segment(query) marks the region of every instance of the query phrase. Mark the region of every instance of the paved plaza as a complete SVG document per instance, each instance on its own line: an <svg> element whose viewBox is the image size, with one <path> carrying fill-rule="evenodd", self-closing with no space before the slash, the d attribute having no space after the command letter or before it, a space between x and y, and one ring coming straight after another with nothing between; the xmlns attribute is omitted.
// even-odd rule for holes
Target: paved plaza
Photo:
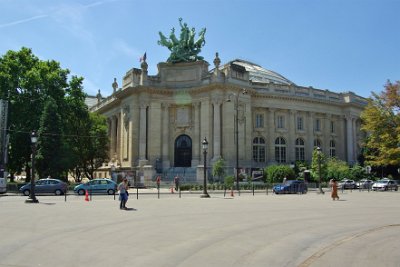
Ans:
<svg viewBox="0 0 400 267"><path fill-rule="evenodd" d="M208 266L280 266L400 266L400 192L371 192L347 191L339 195L341 201L332 201L328 191L324 196L311 191L305 195L275 195L258 192L254 195L248 192L233 197L210 191L211 199L201 199L198 194L183 193L180 199L178 194L171 194L166 191L158 198L155 190L142 190L138 200L133 189L131 193L127 206L133 209L126 211L120 210L118 201L111 196L93 196L90 202L85 201L83 196L68 196L66 202L64 197L48 196L38 196L39 204L26 204L24 196L0 196L0 267L12 267L83 266L143 266L147 267Z"/></svg>

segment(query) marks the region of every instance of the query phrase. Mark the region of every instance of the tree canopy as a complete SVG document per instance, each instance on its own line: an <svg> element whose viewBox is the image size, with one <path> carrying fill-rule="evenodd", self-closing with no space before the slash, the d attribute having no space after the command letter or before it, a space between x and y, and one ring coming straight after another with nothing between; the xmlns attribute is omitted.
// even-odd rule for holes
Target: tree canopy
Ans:
<svg viewBox="0 0 400 267"><path fill-rule="evenodd" d="M8 51L4 56L0 57L0 98L9 101L9 124L8 131L10 143L8 167L10 173L26 171L29 181L31 149L30 136L32 130L37 130L38 134L37 153L37 171L40 177L51 175L61 178L66 178L68 171L76 169L76 166L86 165L96 158L97 164L92 166L98 166L99 162L106 160L108 139L104 129L106 126L105 119L97 118L96 115L91 117L85 102L86 95L83 91L82 82L84 78L73 76L69 79L70 70L60 68L60 63L53 60L44 61L35 56L30 48L23 48L19 51ZM91 136L95 129L102 129L100 137L98 132ZM96 152L88 153L85 148L96 150ZM89 142L84 139L90 136L94 139ZM96 142L102 146L92 146Z"/></svg>
<svg viewBox="0 0 400 267"><path fill-rule="evenodd" d="M362 125L361 129L367 133L364 145L364 155L366 163L367 163L373 166L379 166L400 165L400 99L400 82L398 81L394 83L388 81L384 87L384 91L379 94L374 93L365 109L361 115L362 121Z"/></svg>

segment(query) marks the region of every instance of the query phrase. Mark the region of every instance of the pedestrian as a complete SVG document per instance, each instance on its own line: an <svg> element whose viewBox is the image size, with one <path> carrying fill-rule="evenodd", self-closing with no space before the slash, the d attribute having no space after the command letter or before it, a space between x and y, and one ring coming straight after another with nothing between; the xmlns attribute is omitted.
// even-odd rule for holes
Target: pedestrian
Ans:
<svg viewBox="0 0 400 267"><path fill-rule="evenodd" d="M179 185L179 177L177 176L176 175L174 179L175 187L175 191L178 191Z"/></svg>
<svg viewBox="0 0 400 267"><path fill-rule="evenodd" d="M157 189L161 188L160 187L161 177L159 176L158 175L156 179Z"/></svg>
<svg viewBox="0 0 400 267"><path fill-rule="evenodd" d="M330 182L331 190L331 194L332 200L336 200L335 199L339 200L338 193L338 188L337 181L335 179L331 179Z"/></svg>
<svg viewBox="0 0 400 267"><path fill-rule="evenodd" d="M128 183L127 178L124 178L122 182L118 185L119 196L120 204L120 209L122 209L127 210L126 203L128 199Z"/></svg>

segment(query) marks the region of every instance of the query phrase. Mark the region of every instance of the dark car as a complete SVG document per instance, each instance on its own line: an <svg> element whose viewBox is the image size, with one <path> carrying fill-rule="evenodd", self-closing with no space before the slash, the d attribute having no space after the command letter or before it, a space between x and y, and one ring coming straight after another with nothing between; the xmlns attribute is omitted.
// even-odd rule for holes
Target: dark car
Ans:
<svg viewBox="0 0 400 267"><path fill-rule="evenodd" d="M307 186L304 181L298 180L288 180L282 184L275 185L273 188L273 192L276 194L282 194L289 193L287 194L294 193L300 193L304 194L308 192Z"/></svg>
<svg viewBox="0 0 400 267"><path fill-rule="evenodd" d="M67 190L68 184L58 179L48 178L46 179L40 179L36 181L35 186L35 193L52 193L56 195L60 195L64 194ZM31 188L31 184L29 183L20 188L20 192L27 196L30 195Z"/></svg>
<svg viewBox="0 0 400 267"><path fill-rule="evenodd" d="M74 191L76 193L80 195L84 195L86 193L86 189L89 193L93 194L100 193L106 193L110 195L113 195L117 190L117 183L110 179L104 178L98 178L90 181L86 183L75 186Z"/></svg>

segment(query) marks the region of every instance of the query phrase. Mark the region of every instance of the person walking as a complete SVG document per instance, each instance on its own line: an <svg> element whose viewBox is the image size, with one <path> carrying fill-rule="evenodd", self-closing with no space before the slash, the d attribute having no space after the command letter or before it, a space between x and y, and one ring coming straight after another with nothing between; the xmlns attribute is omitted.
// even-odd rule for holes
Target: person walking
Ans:
<svg viewBox="0 0 400 267"><path fill-rule="evenodd" d="M336 200L335 199L339 200L338 193L338 188L337 181L335 179L331 179L330 182L331 190L331 194L332 200Z"/></svg>
<svg viewBox="0 0 400 267"><path fill-rule="evenodd" d="M122 182L118 185L119 196L120 204L120 209L122 209L127 210L126 203L128 199L128 183L127 178L124 178Z"/></svg>

